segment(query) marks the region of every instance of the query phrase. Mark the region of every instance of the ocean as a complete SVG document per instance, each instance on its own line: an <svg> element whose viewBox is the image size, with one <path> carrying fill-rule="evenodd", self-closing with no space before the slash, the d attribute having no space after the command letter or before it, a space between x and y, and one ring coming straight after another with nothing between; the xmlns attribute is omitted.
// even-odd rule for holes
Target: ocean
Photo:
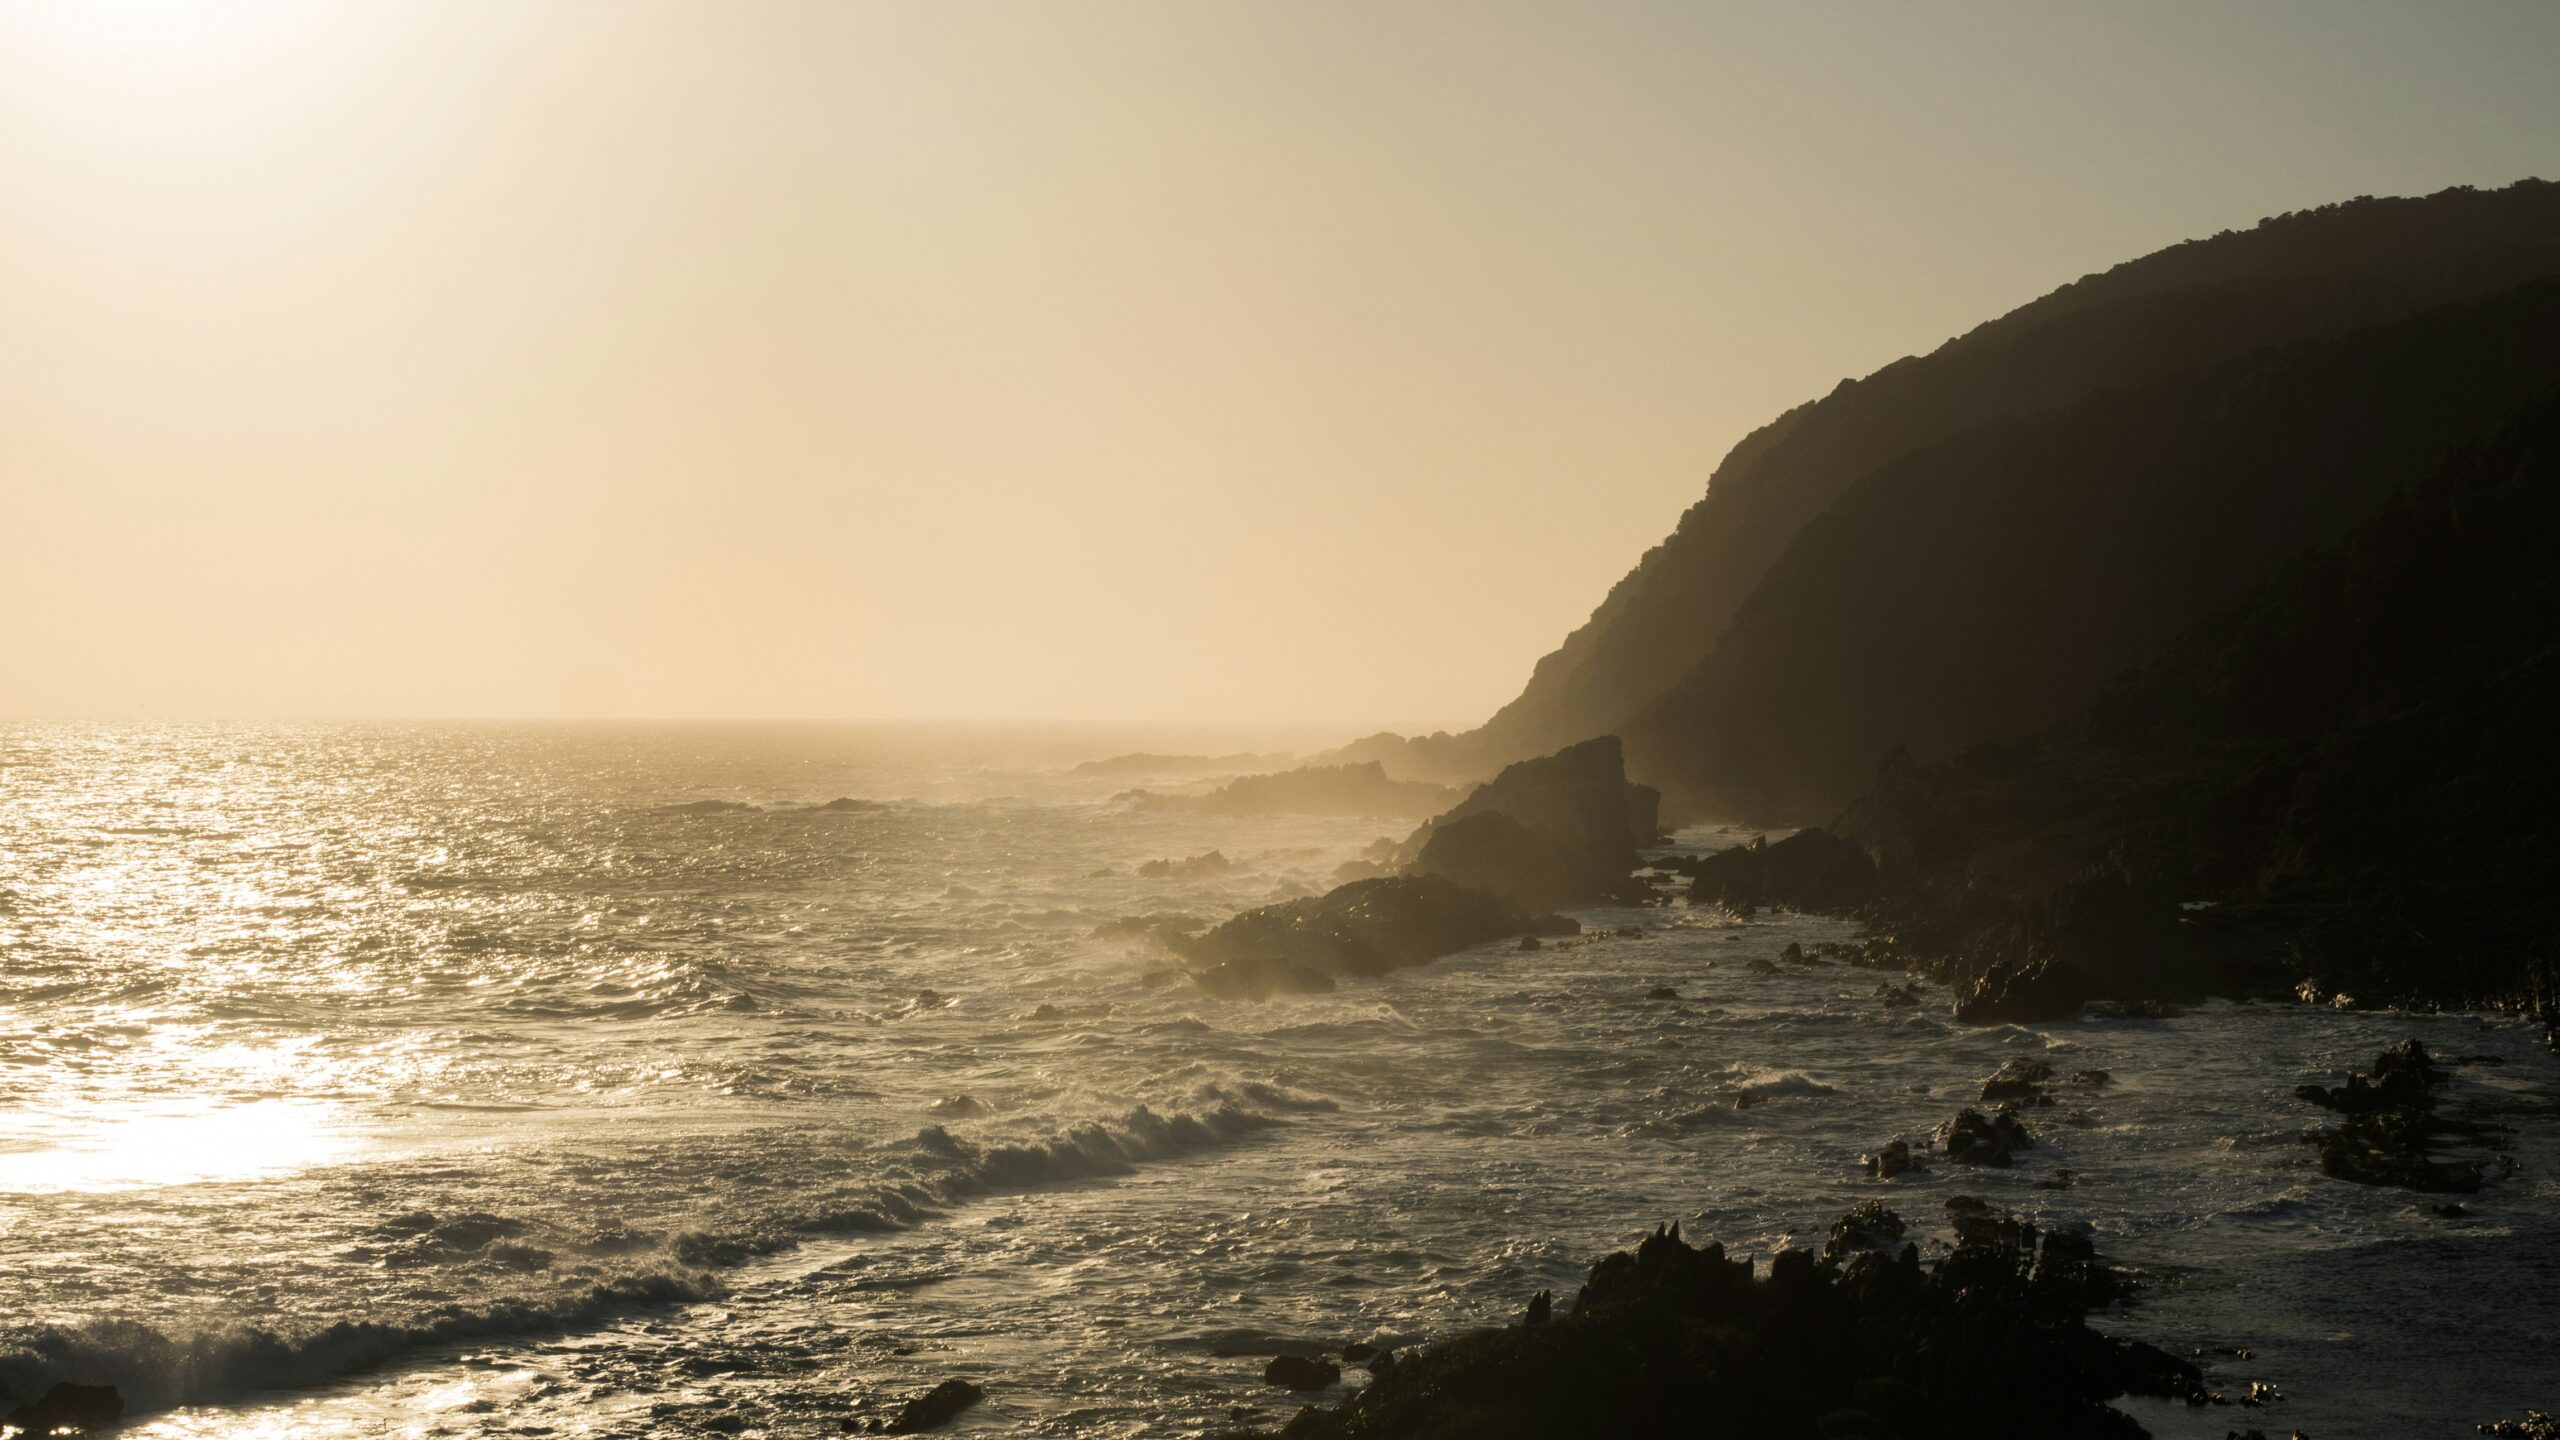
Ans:
<svg viewBox="0 0 2560 1440"><path fill-rule="evenodd" d="M950 1434L1188 1436L1285 1419L1301 1400L1259 1378L1278 1350L1413 1344L1510 1317L1540 1288L1569 1295L1589 1262L1668 1219L1747 1254L1818 1245L1833 1216L1875 1198L1942 1239L1947 1196L1979 1194L2047 1224L2086 1226L2144 1290L2101 1326L2202 1357L2220 1388L2279 1387L2263 1411L2139 1409L2159 1435L2444 1436L2560 1399L2560 1064L2520 1020L2215 1002L2166 1019L1962 1028L1934 987L1916 1009L1884 1005L1878 973L1830 963L1750 964L1856 933L1845 921L1664 906L1579 912L1586 937L1527 952L1499 944L1319 995L1240 1004L1165 980L1166 956L1092 931L1116 916L1178 911L1206 919L1329 887L1335 867L1411 821L1148 812L1111 796L1195 780L1076 774L1076 763L1131 750L1259 750L1308 738L1116 727L641 724L144 724L0 723L0 1244L12 1281L0 1331L0 1381L22 1398L61 1378L118 1385L143 1436L835 1435L952 1376L987 1390ZM2327 1180L2301 1136L2324 1116L2295 1097L2413 1034L2459 1066L2454 1102L2503 1126L2518 1169L2445 1219L2427 1197ZM2014 1056L2110 1075L2024 1117L2044 1144L2021 1166L1868 1179L1860 1155L1945 1122ZM1216 851L1234 863L1147 878L1140 864ZM1699 827L1675 849L1748 838Z"/></svg>

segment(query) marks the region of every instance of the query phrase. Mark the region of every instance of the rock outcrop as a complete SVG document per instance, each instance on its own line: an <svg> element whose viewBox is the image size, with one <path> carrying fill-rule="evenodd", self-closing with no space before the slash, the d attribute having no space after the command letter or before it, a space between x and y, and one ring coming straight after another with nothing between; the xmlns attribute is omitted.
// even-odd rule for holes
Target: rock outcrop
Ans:
<svg viewBox="0 0 2560 1440"><path fill-rule="evenodd" d="M1346 1402L1303 1411L1278 1433L1292 1440L1404 1440L1410 1437L1680 1436L1956 1436L1995 1440L2138 1433L2105 1402L2126 1394L2205 1399L2198 1369L2146 1344L2110 1338L2087 1327L2083 1312L2124 1292L2083 1236L2039 1229L1970 1200L1956 1219L1957 1248L1927 1265L1899 1216L1879 1205L1860 1206L1833 1226L1823 1252L1780 1251L1763 1272L1714 1243L1692 1248L1673 1227L1596 1263L1568 1312L1534 1304L1520 1322L1404 1354Z"/></svg>
<svg viewBox="0 0 2560 1440"><path fill-rule="evenodd" d="M1480 944L1527 935L1578 934L1579 924L1562 916L1530 913L1439 876L1393 876L1353 882L1319 897L1307 897L1244 912L1196 936L1168 937L1167 944L1186 960L1196 981L1221 993L1252 999L1262 994L1332 988L1332 976L1371 976L1419 964Z"/></svg>
<svg viewBox="0 0 2560 1440"><path fill-rule="evenodd" d="M1611 901L1631 904L1643 898L1644 887L1632 878L1641 848L1657 839L1659 797L1651 788L1628 783L1618 741L1606 736L1510 766L1415 832L1400 855L1410 872L1444 877L1530 908Z"/></svg>
<svg viewBox="0 0 2560 1440"><path fill-rule="evenodd" d="M1758 837L1749 844L1703 855L1692 864L1691 904L1715 904L1745 915L1767 906L1814 913L1851 911L1875 899L1880 889L1876 865L1861 847L1815 827L1803 830L1772 844Z"/></svg>

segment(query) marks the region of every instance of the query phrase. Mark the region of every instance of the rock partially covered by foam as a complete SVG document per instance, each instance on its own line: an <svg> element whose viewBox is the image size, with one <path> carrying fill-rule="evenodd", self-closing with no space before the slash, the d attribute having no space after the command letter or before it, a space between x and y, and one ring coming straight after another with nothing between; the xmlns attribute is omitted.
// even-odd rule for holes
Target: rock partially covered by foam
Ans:
<svg viewBox="0 0 2560 1440"><path fill-rule="evenodd" d="M1562 916L1528 914L1492 896L1434 876L1396 876L1352 882L1319 897L1307 897L1246 911L1196 937L1168 937L1166 943L1187 960L1196 981L1219 992L1254 999L1261 994L1331 987L1332 975L1373 975L1420 964L1475 945L1527 935L1578 934L1579 924Z"/></svg>

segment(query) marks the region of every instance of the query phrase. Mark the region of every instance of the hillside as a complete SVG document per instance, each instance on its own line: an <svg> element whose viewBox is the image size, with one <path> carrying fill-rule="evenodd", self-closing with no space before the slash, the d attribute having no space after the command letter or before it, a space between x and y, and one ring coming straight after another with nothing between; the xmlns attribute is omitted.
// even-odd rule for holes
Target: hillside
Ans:
<svg viewBox="0 0 2560 1440"><path fill-rule="evenodd" d="M1384 759L1396 774L1447 781L1484 776L1506 763L1619 729L1713 653L1733 618L1804 527L1877 470L1971 431L2069 406L2100 392L2202 371L2263 348L2332 337L2560 273L2560 185L2528 180L2497 191L2457 189L2422 198L2358 199L2173 247L2073 283L1950 341L1925 357L1903 359L1780 416L1733 447L1701 498L1555 651L1539 662L1521 695L1473 733L1408 740L1374 736L1331 757L1340 760Z"/></svg>
<svg viewBox="0 0 2560 1440"><path fill-rule="evenodd" d="M1823 821L1866 786L1884 755L1903 746L1923 761L1945 759L1974 742L2031 734L2066 716L2112 677L2273 574L2289 557L2334 542L2454 446L2560 381L2560 280L2327 339L2261 352L2207 371L2102 393L2060 410L1985 426L1871 473L1796 537L1729 626L1713 653L1623 726L1630 771L1661 787L1681 811L1796 824Z"/></svg>
<svg viewBox="0 0 2560 1440"><path fill-rule="evenodd" d="M2560 767L2549 738L2560 699L2560 584L2549 559L2560 544L2560 385L2486 440L2468 446L2338 545L2291 563L2273 583L2191 631L2036 740L1981 747L1944 766L1895 763L1835 826L1875 856L1893 897L1871 914L1885 949L1967 985L1982 1018L2066 1012L2087 996L2294 988L2366 1002L2516 1003L2560 1022Z"/></svg>

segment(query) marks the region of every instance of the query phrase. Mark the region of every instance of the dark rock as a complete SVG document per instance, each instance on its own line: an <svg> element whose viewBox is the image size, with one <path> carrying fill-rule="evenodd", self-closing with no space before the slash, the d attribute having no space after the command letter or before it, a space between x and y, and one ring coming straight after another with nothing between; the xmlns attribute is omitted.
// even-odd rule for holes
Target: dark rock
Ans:
<svg viewBox="0 0 2560 1440"><path fill-rule="evenodd" d="M883 810L892 808L884 802L852 797L839 797L812 808L820 811L841 813L864 812Z"/></svg>
<svg viewBox="0 0 2560 1440"><path fill-rule="evenodd" d="M1764 957L1754 957L1747 962L1746 968L1753 974L1760 976L1773 976L1780 973L1779 967L1772 961Z"/></svg>
<svg viewBox="0 0 2560 1440"><path fill-rule="evenodd" d="M30 1437L68 1433L83 1436L110 1434L121 1426L126 1404L114 1386L57 1382L38 1399L19 1405L9 1414L5 1423Z"/></svg>
<svg viewBox="0 0 2560 1440"><path fill-rule="evenodd" d="M1927 1167L1924 1161L1914 1155L1906 1141L1897 1139L1886 1144L1878 1153L1862 1157L1861 1165L1869 1176L1879 1179L1890 1179L1905 1173L1926 1171Z"/></svg>
<svg viewBox="0 0 2560 1440"><path fill-rule="evenodd" d="M2527 1410L2521 1420L2498 1420L2475 1425L2477 1433L2503 1440L2560 1440L2560 1417L2536 1410Z"/></svg>
<svg viewBox="0 0 2560 1440"><path fill-rule="evenodd" d="M1881 998L1888 1009L1915 1008L1922 1004L1922 998L1916 982L1906 982L1898 987L1889 982L1878 985L1875 994Z"/></svg>
<svg viewBox="0 0 2560 1440"><path fill-rule="evenodd" d="M1537 1325L1549 1322L1552 1317L1553 1297L1551 1291L1541 1290L1533 1296L1520 1323L1524 1325Z"/></svg>
<svg viewBox="0 0 2560 1440"><path fill-rule="evenodd" d="M1235 966L1228 983L1244 994L1257 987L1279 990L1296 970L1325 975L1373 975L1429 961L1461 949L1524 934L1554 936L1578 933L1578 923L1557 915L1527 915L1493 897L1433 876L1399 876L1351 883L1320 897L1308 897L1246 911L1198 936L1168 941L1198 971Z"/></svg>
<svg viewBox="0 0 2560 1440"><path fill-rule="evenodd" d="M1983 1083L1980 1098L1987 1102L2009 1101L2050 1106L2052 1100L2044 1085L2054 1076L2053 1066L2044 1060L2028 1057L2012 1057Z"/></svg>
<svg viewBox="0 0 2560 1440"><path fill-rule="evenodd" d="M1140 878L1193 878L1222 874L1234 868L1234 862L1220 852L1215 850L1178 860L1157 858L1137 866L1136 873Z"/></svg>
<svg viewBox="0 0 2560 1440"><path fill-rule="evenodd" d="M2111 1073L2103 1069L2084 1069L2074 1072L2066 1078L2068 1083L2098 1088L2106 1087L2112 1083Z"/></svg>
<svg viewBox="0 0 2560 1440"><path fill-rule="evenodd" d="M2438 1116L2436 1091L2447 1078L2418 1040L2403 1041L2377 1056L2369 1073L2351 1074L2346 1084L2335 1089L2309 1084L2297 1088L2298 1097L2339 1113L2343 1123L2308 1136L2319 1153L2324 1174L2367 1185L2388 1185L2440 1193L2468 1193L2478 1189L2485 1175L2479 1161L2442 1162L2432 1153L2440 1139L2456 1135L2475 1137L2490 1133L2479 1127L2453 1125Z"/></svg>
<svg viewBox="0 0 2560 1440"><path fill-rule="evenodd" d="M1822 1252L1782 1251L1761 1275L1714 1243L1692 1248L1673 1226L1595 1264L1570 1309L1449 1340L1372 1372L1371 1384L1338 1405L1301 1412L1285 1429L1292 1440L1393 1440L1397 1437L1961 1435L1989 1440L2131 1433L2105 1402L2126 1393L2174 1397L2202 1389L2196 1368L2148 1346L2109 1338L2087 1327L2081 1309L2113 1296L2112 1274L2078 1236L2047 1236L1974 1202L1956 1253L1929 1267L1893 1211L1867 1204L1838 1220Z"/></svg>
<svg viewBox="0 0 2560 1440"><path fill-rule="evenodd" d="M1520 939L1516 948L1521 951L1535 951L1543 948L1543 942L1535 935L1524 935Z"/></svg>
<svg viewBox="0 0 2560 1440"><path fill-rule="evenodd" d="M946 1379L926 1393L907 1402L889 1425L886 1433L897 1434L921 1433L944 1425L983 1398L984 1390L979 1386L963 1379Z"/></svg>
<svg viewBox="0 0 2560 1440"><path fill-rule="evenodd" d="M1263 1371L1263 1378L1266 1383L1284 1386L1292 1391L1303 1392L1322 1390L1339 1383L1342 1374L1338 1364L1318 1357L1285 1354L1272 1358Z"/></svg>
<svg viewBox="0 0 2560 1440"><path fill-rule="evenodd" d="M1648 990L1645 999L1657 1001L1677 1001L1683 998L1677 989L1667 986L1656 986Z"/></svg>
<svg viewBox="0 0 2560 1440"><path fill-rule="evenodd" d="M1627 783L1618 741L1602 737L1512 765L1416 832L1404 845L1405 860L1413 872L1442 876L1532 909L1588 902L1640 900L1645 887L1632 876L1639 862L1638 848L1655 839L1656 792Z"/></svg>
<svg viewBox="0 0 2560 1440"><path fill-rule="evenodd" d="M1850 911L1874 899L1881 891L1874 863L1861 847L1821 829L1806 829L1773 844L1756 837L1752 843L1700 857L1689 893L1691 904L1715 904L1743 915L1769 905L1804 912Z"/></svg>
<svg viewBox="0 0 2560 1440"><path fill-rule="evenodd" d="M2037 1143L2006 1106L1988 1115L1968 1107L1939 1131L1939 1143L1949 1159L1959 1163L2008 1168L2016 1152L2034 1148Z"/></svg>
<svg viewBox="0 0 2560 1440"><path fill-rule="evenodd" d="M2072 1018L2094 995L2094 984L2075 966L2063 961L2047 959L1999 963L1961 990L1954 1011L1956 1018L1966 1024L2031 1023Z"/></svg>

